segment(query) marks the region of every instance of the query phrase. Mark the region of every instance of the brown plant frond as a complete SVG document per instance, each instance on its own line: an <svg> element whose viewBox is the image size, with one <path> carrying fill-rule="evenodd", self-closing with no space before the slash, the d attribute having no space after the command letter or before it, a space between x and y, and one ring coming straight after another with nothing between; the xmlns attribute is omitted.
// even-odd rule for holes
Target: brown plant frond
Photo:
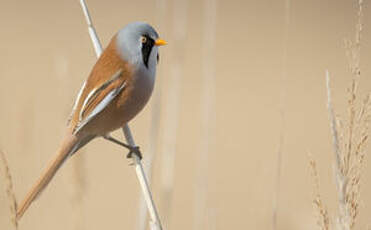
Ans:
<svg viewBox="0 0 371 230"><path fill-rule="evenodd" d="M314 193L313 204L314 209L316 213L317 220L317 224L320 230L329 230L330 228L330 220L327 208L324 204L320 195L319 176L317 168L316 163L313 157L310 153L308 153L310 166L311 176L313 180Z"/></svg>
<svg viewBox="0 0 371 230"><path fill-rule="evenodd" d="M360 183L365 153L365 149L368 139L368 132L371 113L370 114L371 103L370 95L368 95L362 100L359 95L358 88L361 75L360 64L360 58L362 27L362 6L363 0L358 0L358 20L356 26L355 41L346 40L345 44L349 67L352 76L350 85L347 91L347 117L340 118L334 117L331 102L329 82L329 77L327 73L328 104L333 140L334 150L336 158L335 167L335 175L338 197L338 215L336 219L337 223L337 229L348 230L354 229L359 212L360 188Z"/></svg>
<svg viewBox="0 0 371 230"><path fill-rule="evenodd" d="M11 220L13 227L17 230L18 228L18 222L16 217L17 209L17 201L15 196L13 182L9 167L4 153L0 150L0 159L1 165L3 169L4 180L6 184L6 193L8 198L10 202L10 206Z"/></svg>

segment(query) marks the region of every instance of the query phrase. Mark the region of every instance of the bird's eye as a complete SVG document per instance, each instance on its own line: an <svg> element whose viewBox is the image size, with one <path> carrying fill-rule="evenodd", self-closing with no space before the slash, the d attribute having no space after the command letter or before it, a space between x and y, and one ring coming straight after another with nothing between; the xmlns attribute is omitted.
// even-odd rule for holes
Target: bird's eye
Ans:
<svg viewBox="0 0 371 230"><path fill-rule="evenodd" d="M142 36L141 39L141 41L143 44L147 42L147 38L144 36Z"/></svg>

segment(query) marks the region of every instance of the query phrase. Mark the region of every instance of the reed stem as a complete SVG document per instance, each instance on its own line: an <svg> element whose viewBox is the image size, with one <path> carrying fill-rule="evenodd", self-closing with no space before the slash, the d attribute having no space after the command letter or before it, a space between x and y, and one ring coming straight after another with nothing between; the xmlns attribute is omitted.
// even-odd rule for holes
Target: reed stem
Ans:
<svg viewBox="0 0 371 230"><path fill-rule="evenodd" d="M144 171L143 166L139 157L133 154L134 165L139 183L141 187L145 201L146 201L147 207L150 214L151 220L150 225L152 230L162 230L162 227L157 210L152 197L151 191L149 187L147 179ZM97 58L100 56L103 50L100 41L93 24L86 4L85 0L80 0L80 3L85 16L86 22L87 20L89 34L93 44ZM123 128L123 130L127 143L132 146L136 146L130 129L127 123Z"/></svg>

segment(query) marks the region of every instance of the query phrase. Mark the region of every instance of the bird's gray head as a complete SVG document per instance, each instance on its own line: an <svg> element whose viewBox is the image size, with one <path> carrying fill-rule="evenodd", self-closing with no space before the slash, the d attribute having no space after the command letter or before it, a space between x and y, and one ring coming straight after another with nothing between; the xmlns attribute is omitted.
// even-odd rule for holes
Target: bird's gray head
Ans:
<svg viewBox="0 0 371 230"><path fill-rule="evenodd" d="M153 27L146 23L140 22L134 22L127 25L117 33L117 44L119 53L124 60L135 66L139 68L146 67L150 72L155 71L157 62L159 61L158 46L164 45L167 43L160 39L157 32L155 31Z"/></svg>

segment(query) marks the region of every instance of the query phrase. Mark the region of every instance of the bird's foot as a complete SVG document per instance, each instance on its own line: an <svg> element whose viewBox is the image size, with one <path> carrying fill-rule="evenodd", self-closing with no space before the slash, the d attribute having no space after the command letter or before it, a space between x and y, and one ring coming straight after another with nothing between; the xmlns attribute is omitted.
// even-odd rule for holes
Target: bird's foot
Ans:
<svg viewBox="0 0 371 230"><path fill-rule="evenodd" d="M108 140L114 143L124 147L130 150L126 157L129 158L133 159L133 154L135 154L139 159L140 160L142 159L142 155L139 149L139 146L131 146L122 142L118 140L117 140L109 135L105 135L107 136L102 136L107 140Z"/></svg>
<svg viewBox="0 0 371 230"><path fill-rule="evenodd" d="M129 158L133 158L133 154L134 154L140 159L138 160L142 160L142 155L140 151L139 146L130 146L129 149L130 150L126 157Z"/></svg>

